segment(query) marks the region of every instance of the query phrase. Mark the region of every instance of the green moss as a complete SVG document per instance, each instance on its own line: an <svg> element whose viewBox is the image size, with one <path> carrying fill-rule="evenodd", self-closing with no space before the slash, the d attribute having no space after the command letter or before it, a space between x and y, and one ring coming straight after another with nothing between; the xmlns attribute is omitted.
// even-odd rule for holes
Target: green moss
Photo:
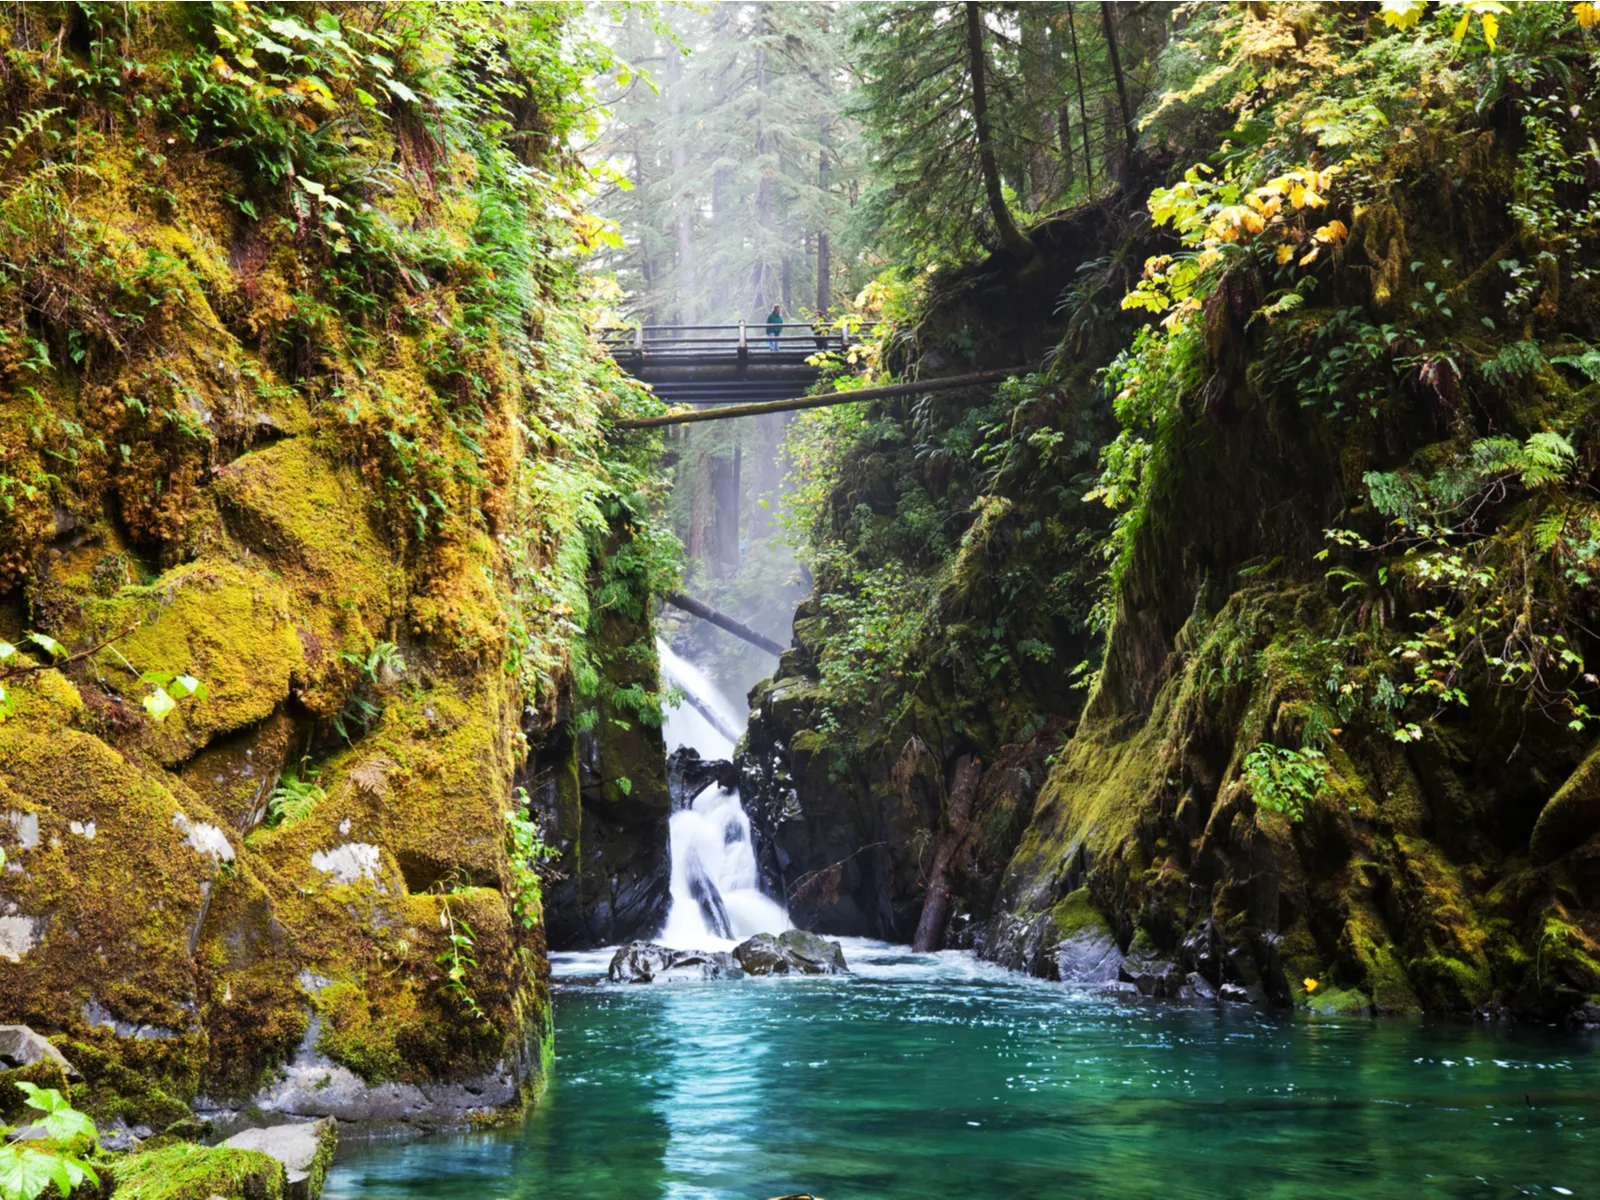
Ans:
<svg viewBox="0 0 1600 1200"><path fill-rule="evenodd" d="M1542 808L1532 833L1529 850L1530 859L1537 865L1551 862L1568 851L1583 844L1600 828L1600 747L1591 752Z"/></svg>
<svg viewBox="0 0 1600 1200"><path fill-rule="evenodd" d="M146 1125L161 1131L193 1115L185 1099L193 1097L202 1067L202 1048L190 1044L162 1045L172 1039L151 1039L140 1045L141 1039L120 1039L103 1030L96 1034L61 1041L62 1051L84 1077L84 1083L74 1086L73 1097L76 1105L102 1123L119 1119L129 1125Z"/></svg>
<svg viewBox="0 0 1600 1200"><path fill-rule="evenodd" d="M1307 995L1301 985L1297 990L1304 998L1304 1006L1314 1012L1328 1016L1364 1016L1372 1011L1372 1001L1367 994L1358 989L1343 989L1335 987L1319 988L1313 993Z"/></svg>
<svg viewBox="0 0 1600 1200"><path fill-rule="evenodd" d="M1060 940L1066 940L1084 931L1111 936L1112 931L1104 916L1091 904L1087 888L1079 888L1069 894L1050 909L1049 914ZM1144 935L1140 930L1136 937Z"/></svg>
<svg viewBox="0 0 1600 1200"><path fill-rule="evenodd" d="M395 1037L395 1026L409 1016L415 1018L415 992L410 995L411 1004L396 1005L392 997L382 1006L373 1003L362 988L352 983L339 983L318 991L313 1004L322 1024L316 1045L319 1051L348 1067L370 1083L382 1083L400 1078L406 1066Z"/></svg>
<svg viewBox="0 0 1600 1200"><path fill-rule="evenodd" d="M281 1200L287 1192L286 1173L282 1163L267 1154L257 1151L179 1143L116 1160L111 1172L115 1180L115 1196L122 1200Z"/></svg>
<svg viewBox="0 0 1600 1200"><path fill-rule="evenodd" d="M1377 919L1367 910L1359 908L1351 912L1339 941L1341 956L1359 972L1376 1012L1381 1013L1415 1012L1421 1007L1405 969Z"/></svg>

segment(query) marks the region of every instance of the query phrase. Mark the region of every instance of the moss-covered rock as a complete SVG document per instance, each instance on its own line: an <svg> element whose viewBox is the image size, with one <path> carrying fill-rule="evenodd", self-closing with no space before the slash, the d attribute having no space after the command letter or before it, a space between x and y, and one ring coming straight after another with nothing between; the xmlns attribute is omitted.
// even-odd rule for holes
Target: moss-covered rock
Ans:
<svg viewBox="0 0 1600 1200"><path fill-rule="evenodd" d="M277 1159L261 1151L223 1147L207 1147L183 1141L119 1159L110 1170L115 1183L113 1194L121 1200L281 1200L287 1200L287 1180L284 1165Z"/></svg>

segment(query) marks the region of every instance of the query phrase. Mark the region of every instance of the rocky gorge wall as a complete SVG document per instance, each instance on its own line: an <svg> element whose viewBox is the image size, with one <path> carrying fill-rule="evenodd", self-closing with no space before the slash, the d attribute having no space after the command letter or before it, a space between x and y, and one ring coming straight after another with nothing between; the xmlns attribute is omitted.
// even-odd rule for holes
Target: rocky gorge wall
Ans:
<svg viewBox="0 0 1600 1200"><path fill-rule="evenodd" d="M1382 159L1359 160L1359 200L1328 208L1339 253L1323 275L1294 294L1297 316L1263 317L1272 258L1226 257L1245 226L1205 247L1223 263L1160 359L1105 307L1099 343L1072 327L1094 300L1095 269L1182 247L1111 202L1083 214L1060 259L1050 249L1074 219L1035 232L1044 259L1082 270L1052 329L1061 349L1042 382L1012 405L1007 465L987 480L963 479L936 451L959 442L960 410L876 409L835 484L819 542L849 566L822 572L775 680L758 688L745 770L769 835L769 868L800 920L823 932L910 938L937 890L939 941L1054 979L1131 981L1151 996L1216 995L1337 1012L1474 1012L1580 1024L1600 1021L1600 823L1583 671L1596 650L1582 618L1595 604L1586 548L1563 541L1593 484L1596 378L1581 365L1597 335L1588 262L1528 223L1528 180L1590 117L1580 104L1549 126L1508 102L1471 104L1427 72L1428 86L1396 94L1395 129L1411 104L1433 111ZM869 691L846 691L867 658L843 621L912 500L931 494L966 531L928 563L935 620L918 625ZM1147 455L1115 537L1103 651L1084 607L1063 613L1051 591L1097 572L1098 549L1051 533L1051 518L1104 539L1109 531L1078 501L1098 483L1080 455L1043 456L1040 427L1103 445L1111 400ZM1029 297L1028 281L1051 268L999 258L940 291L919 311L911 357L943 374L958 330L968 363L995 364L994 340L1052 324L1010 312L995 293ZM1229 22L1295 25L1280 66L1327 53L1312 29L1371 37L1309 5L1293 15L1239 10ZM1065 688L1069 665L1092 654L1100 664L1088 696ZM993 673L960 646L974 623L988 630ZM1093 386L1093 370L1117 360L1124 391L1113 398ZM995 598L1008 584L1029 597L1009 623ZM1542 260L1539 286L1512 283L1512 271ZM1541 694L1531 674L1572 681ZM1531 458L1541 444L1554 448L1546 474Z"/></svg>
<svg viewBox="0 0 1600 1200"><path fill-rule="evenodd" d="M600 408L637 400L589 347L573 265L581 243L558 141L580 98L583 64L526 66L563 17L482 27L466 9L421 28L422 8L145 5L119 10L50 3L0 20L6 147L0 167L6 273L0 284L0 687L0 1014L51 1035L85 1077L74 1098L106 1126L163 1130L192 1111L230 1121L249 1110L432 1127L515 1109L541 1076L551 1033L537 844L522 804L535 762L588 747L597 788L631 775L638 804L666 806L658 733L608 719L580 736L576 714L607 699L605 663L625 653L637 699L657 691L652 647L590 597L648 586L609 568L637 530L627 466L601 460Z"/></svg>

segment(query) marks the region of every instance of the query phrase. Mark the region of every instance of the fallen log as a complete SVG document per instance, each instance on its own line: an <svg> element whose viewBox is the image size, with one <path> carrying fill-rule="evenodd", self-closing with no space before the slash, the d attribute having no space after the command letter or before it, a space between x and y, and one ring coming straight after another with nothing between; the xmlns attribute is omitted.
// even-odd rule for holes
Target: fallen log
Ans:
<svg viewBox="0 0 1600 1200"><path fill-rule="evenodd" d="M920 394L997 382L1012 376L1028 373L1032 368L1024 365L966 375L909 382L844 392L834 392L792 399L746 404L728 405L712 409L671 413L656 417L624 419L614 423L613 429L642 429L799 410L905 395Z"/></svg>
<svg viewBox="0 0 1600 1200"><path fill-rule="evenodd" d="M666 603L705 620L757 647L777 656L782 654L784 648L776 642L732 618L691 597L673 591L664 595L663 599Z"/></svg>

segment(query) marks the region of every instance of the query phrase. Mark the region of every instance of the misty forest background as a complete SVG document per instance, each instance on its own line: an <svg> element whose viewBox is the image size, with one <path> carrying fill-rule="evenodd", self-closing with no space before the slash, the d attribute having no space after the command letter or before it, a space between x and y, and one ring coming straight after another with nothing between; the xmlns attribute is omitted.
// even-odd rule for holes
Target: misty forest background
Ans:
<svg viewBox="0 0 1600 1200"><path fill-rule="evenodd" d="M1023 225L1116 187L1134 140L1132 116L1158 86L1157 64L1175 9L1165 4L1032 3L983 5L980 13L990 134L1005 215L987 194L972 109L968 5L796 3L719 3L613 12L606 31L621 64L599 89L610 117L592 154L602 165L603 183L593 209L615 223L621 235L598 264L616 277L618 319L631 324L760 324L776 303L789 322L871 320L903 292L908 279L971 260L1004 234L1000 221ZM675 480L668 515L690 558L685 581L694 593L779 641L787 641L793 606L811 587L793 546L805 536L791 509L791 413L677 430L667 449ZM742 643L702 622L670 623L664 632L738 696L771 669ZM860 372L858 363L838 363L841 385Z"/></svg>

